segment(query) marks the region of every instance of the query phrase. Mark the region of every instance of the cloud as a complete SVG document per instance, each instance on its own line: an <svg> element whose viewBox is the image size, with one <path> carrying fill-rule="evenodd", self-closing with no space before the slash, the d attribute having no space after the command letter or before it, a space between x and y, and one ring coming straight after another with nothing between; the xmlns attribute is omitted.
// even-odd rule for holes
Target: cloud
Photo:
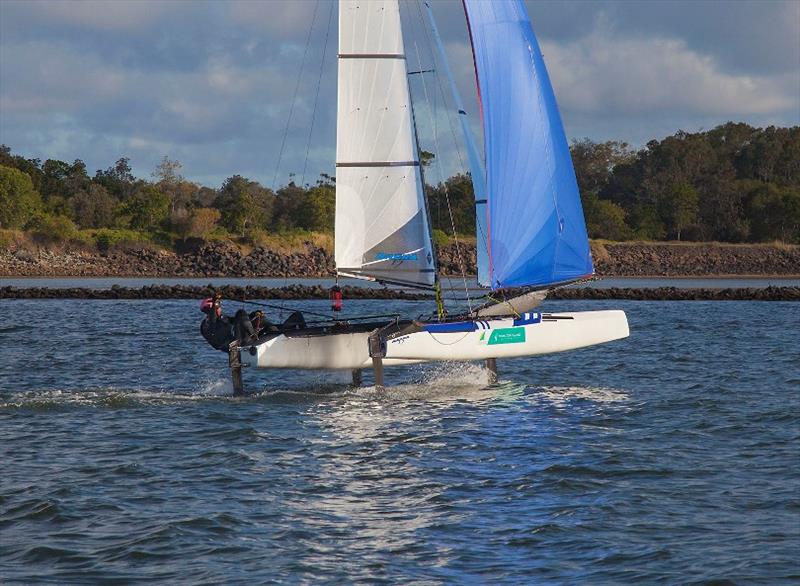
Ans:
<svg viewBox="0 0 800 586"><path fill-rule="evenodd" d="M696 114L739 117L788 110L800 97L791 94L782 76L733 74L722 71L716 59L690 50L683 40L661 38L649 39L620 39L598 32L566 44L544 43L542 48L562 108L597 114L638 114L691 111Z"/></svg>
<svg viewBox="0 0 800 586"><path fill-rule="evenodd" d="M121 72L109 66L95 56L78 52L68 45L43 41L36 41L18 44L5 44L2 48L2 70L0 74L0 97L2 101L3 117L15 115L20 112L70 111L81 107L81 104L114 99L120 97L125 79Z"/></svg>
<svg viewBox="0 0 800 586"><path fill-rule="evenodd" d="M106 61L101 52L85 52L63 41L37 41L3 44L0 72L0 142L8 144L16 152L42 158L85 159L90 168L105 168L122 155L130 156L136 172L145 177L163 154L184 161L187 176L217 184L234 172L262 178L277 159L278 139L286 125L297 73L292 60L253 63L237 59L235 54L221 52L209 55L201 66L187 71L139 68ZM305 139L310 122L316 79L309 69L303 80L295 107L291 130L295 138L303 137L303 148L289 148L283 163L296 172L301 171L298 160L305 157ZM326 132L326 144L334 145L332 113L335 108L334 59L333 54L322 99L333 106L327 118L322 111L315 123L315 138ZM333 157L326 168L323 160L313 162L312 168L332 170Z"/></svg>
<svg viewBox="0 0 800 586"><path fill-rule="evenodd" d="M162 19L167 14L180 8L180 2L161 2L157 0L115 0L111 2L103 0L3 0L3 11L6 16L43 25L56 25L61 28L72 27L95 30L122 32L132 33L151 26Z"/></svg>
<svg viewBox="0 0 800 586"><path fill-rule="evenodd" d="M230 3L230 13L232 24L252 29L257 29L263 34L273 39L297 41L301 39L304 41L310 24L315 18L320 19L324 13L326 18L330 10L337 11L337 3L330 0L318 2L291 0L271 0L268 4L251 0L235 0Z"/></svg>

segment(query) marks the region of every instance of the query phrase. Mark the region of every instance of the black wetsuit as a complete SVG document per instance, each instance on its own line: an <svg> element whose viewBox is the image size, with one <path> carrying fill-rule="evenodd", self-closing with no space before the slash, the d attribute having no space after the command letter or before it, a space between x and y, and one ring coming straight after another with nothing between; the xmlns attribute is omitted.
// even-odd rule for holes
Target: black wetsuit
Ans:
<svg viewBox="0 0 800 586"><path fill-rule="evenodd" d="M244 309L240 309L236 313L233 320L236 337L240 345L251 344L257 340L257 335L252 323L249 315Z"/></svg>
<svg viewBox="0 0 800 586"><path fill-rule="evenodd" d="M289 316L282 325L281 330L298 330L306 328L306 323L303 315L300 311L296 311L289 315Z"/></svg>
<svg viewBox="0 0 800 586"><path fill-rule="evenodd" d="M259 311L249 313L250 321L257 335L260 336L269 333L278 333L280 330L262 314L259 316Z"/></svg>
<svg viewBox="0 0 800 586"><path fill-rule="evenodd" d="M235 338L230 318L223 316L219 316L219 318L213 310L208 312L206 317L201 324L201 335L208 341L210 345L216 349L227 352L230 344Z"/></svg>

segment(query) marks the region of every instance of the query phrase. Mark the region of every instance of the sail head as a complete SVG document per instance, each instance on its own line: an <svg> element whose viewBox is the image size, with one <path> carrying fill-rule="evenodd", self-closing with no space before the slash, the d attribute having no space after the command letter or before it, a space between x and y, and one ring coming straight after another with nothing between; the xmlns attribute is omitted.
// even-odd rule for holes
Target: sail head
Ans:
<svg viewBox="0 0 800 586"><path fill-rule="evenodd" d="M408 82L398 0L342 0L339 4L339 39L335 251L337 274L409 285L433 286L436 277L429 223L427 214Z"/></svg>
<svg viewBox="0 0 800 586"><path fill-rule="evenodd" d="M510 287L541 287L573 281L591 275L593 268L583 212L569 149L555 97L537 40L522 0L464 0L474 55L484 131L491 287L495 289Z"/></svg>

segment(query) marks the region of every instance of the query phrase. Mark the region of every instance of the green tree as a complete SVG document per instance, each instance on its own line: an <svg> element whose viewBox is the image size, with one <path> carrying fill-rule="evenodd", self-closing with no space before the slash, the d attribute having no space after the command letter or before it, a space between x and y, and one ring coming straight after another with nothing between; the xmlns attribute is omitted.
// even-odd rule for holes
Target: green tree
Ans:
<svg viewBox="0 0 800 586"><path fill-rule="evenodd" d="M41 198L38 192L34 189L31 177L27 174L14 168L0 165L0 228L21 228L42 210Z"/></svg>
<svg viewBox="0 0 800 586"><path fill-rule="evenodd" d="M290 183L278 190L275 197L274 210L271 224L274 231L285 231L302 226L304 222L303 217L303 212L305 208L305 201L307 194L305 190L297 186L294 182Z"/></svg>
<svg viewBox="0 0 800 586"><path fill-rule="evenodd" d="M754 190L749 196L748 209L751 220L754 239L761 241L778 240L789 243L800 243L800 188L781 187L768 183Z"/></svg>
<svg viewBox="0 0 800 586"><path fill-rule="evenodd" d="M742 189L742 180L737 181L734 168L727 159L719 162L708 174L698 180L696 184L699 195L699 219L697 232L700 239L733 242L747 241L750 236L750 222L746 215L744 199L748 189ZM753 180L744 180L744 184L750 184Z"/></svg>
<svg viewBox="0 0 800 586"><path fill-rule="evenodd" d="M38 192L41 186L43 179L43 174L41 168L41 161L38 159L27 159L21 156L12 154L10 148L5 145L0 145L0 165L4 165L18 170L29 175L32 181L34 189Z"/></svg>
<svg viewBox="0 0 800 586"><path fill-rule="evenodd" d="M467 235L474 235L476 231L474 194L471 176L467 174L458 174L435 186L427 188L428 204L433 228L441 230L451 236L455 227L456 234Z"/></svg>
<svg viewBox="0 0 800 586"><path fill-rule="evenodd" d="M4 144L0 144L0 164L9 167L13 167L14 157L11 152L11 148Z"/></svg>
<svg viewBox="0 0 800 586"><path fill-rule="evenodd" d="M200 186L198 190L194 197L194 201L198 207L211 207L217 196L217 190L204 186Z"/></svg>
<svg viewBox="0 0 800 586"><path fill-rule="evenodd" d="M696 189L691 185L684 183L672 186L660 201L662 217L666 219L669 233L673 235L680 241L682 232L686 229L696 225L698 216L698 207L699 195Z"/></svg>
<svg viewBox="0 0 800 586"><path fill-rule="evenodd" d="M94 182L103 185L109 193L118 200L125 201L132 195L136 188L136 180L132 173L129 157L121 157L115 164L104 171L98 170L95 175Z"/></svg>
<svg viewBox="0 0 800 586"><path fill-rule="evenodd" d="M157 184L171 185L176 184L184 180L184 179L180 172L183 166L179 161L169 159L169 157L165 155L155 169L151 175L155 179Z"/></svg>
<svg viewBox="0 0 800 586"><path fill-rule="evenodd" d="M654 206L642 204L635 204L630 211L630 224L633 230L635 238L641 240L663 240L666 235L666 229Z"/></svg>
<svg viewBox="0 0 800 586"><path fill-rule="evenodd" d="M309 230L332 233L334 228L335 210L335 189L329 185L320 185L309 190L304 200L303 208L301 213L302 223L299 227Z"/></svg>
<svg viewBox="0 0 800 586"><path fill-rule="evenodd" d="M91 179L88 175L85 163L80 159L76 159L70 167L68 175L65 180L69 194L77 193L80 190L86 190L91 183Z"/></svg>
<svg viewBox="0 0 800 586"><path fill-rule="evenodd" d="M188 218L190 214L186 213L197 201L199 186L186 180L180 173L182 163L164 156L152 174L158 188L167 195L170 200L171 213L177 217Z"/></svg>
<svg viewBox="0 0 800 586"><path fill-rule="evenodd" d="M59 196L63 198L69 195L66 183L66 181L70 174L71 166L67 163L59 160L49 159L42 165L43 179L42 184L39 190L42 196L46 201L52 197Z"/></svg>
<svg viewBox="0 0 800 586"><path fill-rule="evenodd" d="M65 242L77 237L78 233L75 225L70 218L62 215L48 216L37 218L33 232L37 238L45 241L56 242Z"/></svg>
<svg viewBox="0 0 800 586"><path fill-rule="evenodd" d="M588 233L591 238L603 238L613 240L626 240L630 235L630 229L625 222L626 212L622 207L608 200L601 199L589 190L582 198L583 206Z"/></svg>
<svg viewBox="0 0 800 586"><path fill-rule="evenodd" d="M258 183L238 175L234 175L225 181L219 191L213 207L220 209L222 225L232 233L244 236L247 230L266 228L271 220L273 203L272 193Z"/></svg>
<svg viewBox="0 0 800 586"><path fill-rule="evenodd" d="M101 184L90 184L86 191L79 191L70 201L72 208L72 215L74 219L81 228L94 228L109 227L113 224L115 210L118 203Z"/></svg>
<svg viewBox="0 0 800 586"><path fill-rule="evenodd" d="M218 223L221 218L221 214L218 210L210 208L195 208L192 212L190 219L189 235L194 237L205 238L216 228Z"/></svg>
<svg viewBox="0 0 800 586"><path fill-rule="evenodd" d="M154 185L144 185L135 191L122 206L123 214L129 217L129 226L135 229L152 230L156 228L167 218L170 206L168 197Z"/></svg>
<svg viewBox="0 0 800 586"><path fill-rule="evenodd" d="M608 182L615 167L622 164L628 164L635 158L635 154L626 142L610 141L602 143L597 143L586 138L579 141L574 140L570 147L571 156L579 188L581 194L591 193L598 194Z"/></svg>

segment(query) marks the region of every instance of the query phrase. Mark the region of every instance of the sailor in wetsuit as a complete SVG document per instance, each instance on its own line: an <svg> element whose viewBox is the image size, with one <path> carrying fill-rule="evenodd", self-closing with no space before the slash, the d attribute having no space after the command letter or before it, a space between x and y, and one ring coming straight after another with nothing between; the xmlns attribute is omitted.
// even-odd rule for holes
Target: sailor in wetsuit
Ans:
<svg viewBox="0 0 800 586"><path fill-rule="evenodd" d="M204 299L201 303L201 311L207 315L201 324L201 334L209 343L213 348L223 351L227 351L229 345L235 338L233 330L232 318L222 315L221 296L215 294L215 297Z"/></svg>
<svg viewBox="0 0 800 586"><path fill-rule="evenodd" d="M260 335L271 332L279 332L278 328L265 318L263 312L259 310L249 314L243 309L238 310L233 317L222 315L222 299L220 294L216 294L213 298L204 299L201 303L201 311L207 315L201 324L201 333L211 346L222 351L227 351L231 342L236 340L240 346L255 343Z"/></svg>
<svg viewBox="0 0 800 586"><path fill-rule="evenodd" d="M249 313L249 318L256 335L259 336L269 333L277 333L281 331L265 317L264 313L260 310Z"/></svg>

